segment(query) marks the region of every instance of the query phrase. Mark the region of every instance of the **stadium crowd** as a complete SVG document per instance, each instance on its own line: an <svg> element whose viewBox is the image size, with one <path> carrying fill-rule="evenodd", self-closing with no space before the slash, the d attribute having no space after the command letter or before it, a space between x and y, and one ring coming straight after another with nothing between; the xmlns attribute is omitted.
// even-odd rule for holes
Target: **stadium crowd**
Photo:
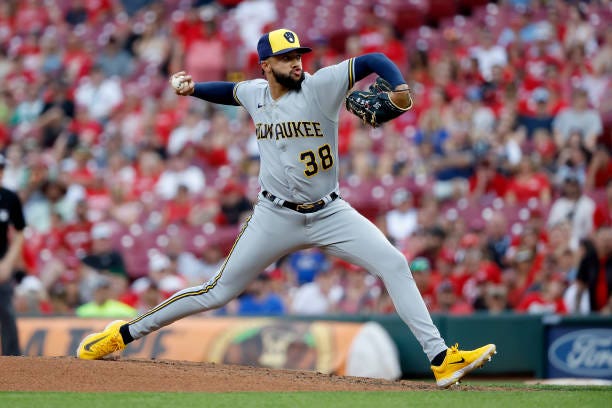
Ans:
<svg viewBox="0 0 612 408"><path fill-rule="evenodd" d="M414 278L432 313L612 313L612 27L612 1L446 1L456 7L442 14L437 1L355 0L347 1L189 0L5 0L0 5L0 148L5 156L2 185L20 194L28 226L21 265L16 273L15 308L22 314L128 317L152 307L178 289L206 282L217 272L257 194L258 154L251 123L244 110L176 96L166 81L171 73L184 69L198 81L246 79L260 77L254 41L266 30L285 26L299 33L315 52L303 56L306 72L364 53L383 52L402 69L413 91L416 107L383 128L371 129L347 112L341 112L339 142L342 196L371 220L407 255ZM212 315L250 315L352 313L394 313L394 308L380 281L363 270L314 249L290 254L264 272L243 295ZM338 24L313 24L312 13L324 20L337 18Z"/></svg>

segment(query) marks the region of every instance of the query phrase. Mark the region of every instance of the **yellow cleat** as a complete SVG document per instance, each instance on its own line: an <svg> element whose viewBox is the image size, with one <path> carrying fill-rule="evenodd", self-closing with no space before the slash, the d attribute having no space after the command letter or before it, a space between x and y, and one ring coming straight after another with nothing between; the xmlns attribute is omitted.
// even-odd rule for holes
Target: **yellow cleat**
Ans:
<svg viewBox="0 0 612 408"><path fill-rule="evenodd" d="M112 353L123 350L126 347L121 336L119 329L122 325L126 324L126 322L122 320L116 320L107 325L103 332L94 333L87 336L82 340L77 349L76 356L81 359L90 360L100 359L105 356Z"/></svg>
<svg viewBox="0 0 612 408"><path fill-rule="evenodd" d="M481 367L486 361L490 361L493 354L496 354L496 346L493 344L489 344L474 350L468 351L458 350L458 343L448 349L443 363L439 366L430 366L433 371L438 387L446 388L458 382L462 377L476 368Z"/></svg>

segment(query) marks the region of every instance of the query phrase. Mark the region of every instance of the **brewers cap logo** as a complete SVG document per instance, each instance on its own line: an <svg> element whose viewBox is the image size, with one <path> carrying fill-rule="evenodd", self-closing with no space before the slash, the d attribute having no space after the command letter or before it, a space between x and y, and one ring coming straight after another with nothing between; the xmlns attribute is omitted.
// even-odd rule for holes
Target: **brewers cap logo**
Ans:
<svg viewBox="0 0 612 408"><path fill-rule="evenodd" d="M290 43L294 43L295 41L295 37L293 33L289 31L288 31L284 33L284 38Z"/></svg>
<svg viewBox="0 0 612 408"><path fill-rule="evenodd" d="M258 42L257 50L260 61L267 59L268 57L275 56L294 51L303 54L311 51L311 48L301 46L298 35L292 31L284 28L272 31L261 36Z"/></svg>

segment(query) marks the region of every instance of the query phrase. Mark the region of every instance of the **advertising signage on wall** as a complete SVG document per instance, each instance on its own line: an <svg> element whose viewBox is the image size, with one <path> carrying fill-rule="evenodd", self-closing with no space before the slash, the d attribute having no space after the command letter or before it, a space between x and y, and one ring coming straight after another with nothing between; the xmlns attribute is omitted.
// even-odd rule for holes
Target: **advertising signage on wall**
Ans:
<svg viewBox="0 0 612 408"><path fill-rule="evenodd" d="M612 379L612 329L602 328L568 327L557 327L553 326L549 328L547 342L548 347L547 354L547 373L549 378L563 378L568 377Z"/></svg>

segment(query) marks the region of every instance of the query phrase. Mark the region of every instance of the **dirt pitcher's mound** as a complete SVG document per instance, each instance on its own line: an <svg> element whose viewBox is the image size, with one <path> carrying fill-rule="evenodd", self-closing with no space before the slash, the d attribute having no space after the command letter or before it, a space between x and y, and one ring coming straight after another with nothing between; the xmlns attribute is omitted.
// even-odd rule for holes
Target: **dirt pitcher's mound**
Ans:
<svg viewBox="0 0 612 408"><path fill-rule="evenodd" d="M436 389L435 385L408 381L390 381L364 378L335 376L309 372L248 367L178 361L159 361L128 359L89 361L80 360L74 357L0 357L0 391L68 391L101 392L107 391L192 392L269 391L393 391L428 390Z"/></svg>

